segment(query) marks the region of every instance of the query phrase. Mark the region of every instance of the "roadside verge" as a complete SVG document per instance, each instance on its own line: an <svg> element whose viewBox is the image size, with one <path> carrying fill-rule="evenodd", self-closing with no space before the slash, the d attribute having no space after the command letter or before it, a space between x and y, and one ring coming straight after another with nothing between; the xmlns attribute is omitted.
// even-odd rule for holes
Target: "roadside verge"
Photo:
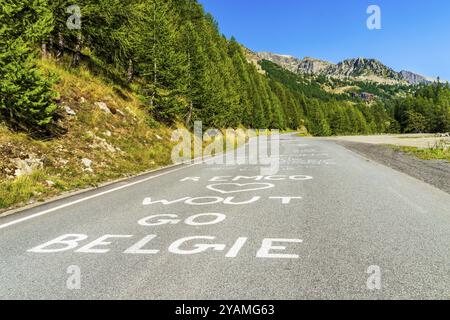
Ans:
<svg viewBox="0 0 450 320"><path fill-rule="evenodd" d="M378 145L345 141L333 141L338 144L367 158L396 170L402 172L436 187L450 194L450 164L443 160L424 160L416 158L396 149L383 145Z"/></svg>

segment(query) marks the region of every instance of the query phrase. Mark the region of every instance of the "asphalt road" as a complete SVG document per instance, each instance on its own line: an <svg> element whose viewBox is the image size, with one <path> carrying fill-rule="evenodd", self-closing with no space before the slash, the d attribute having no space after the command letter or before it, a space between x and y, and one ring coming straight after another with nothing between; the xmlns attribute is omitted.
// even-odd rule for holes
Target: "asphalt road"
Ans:
<svg viewBox="0 0 450 320"><path fill-rule="evenodd" d="M275 176L259 177L260 167L252 165L220 165L208 163L176 167L59 201L0 219L0 298L29 299L409 299L450 299L450 195L418 180L366 159L332 142L286 135L281 137L280 156L280 172Z"/></svg>

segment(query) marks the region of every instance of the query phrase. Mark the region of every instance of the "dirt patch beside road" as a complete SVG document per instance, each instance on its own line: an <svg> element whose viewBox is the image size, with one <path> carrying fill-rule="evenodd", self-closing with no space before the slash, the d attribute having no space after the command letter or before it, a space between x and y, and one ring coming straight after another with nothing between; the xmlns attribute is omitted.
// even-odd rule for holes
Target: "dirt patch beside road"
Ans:
<svg viewBox="0 0 450 320"><path fill-rule="evenodd" d="M450 194L450 164L443 160L422 160L406 154L405 153L394 149L388 146L354 142L348 141L339 141L338 139L337 143L345 147L370 159L416 178L434 186Z"/></svg>

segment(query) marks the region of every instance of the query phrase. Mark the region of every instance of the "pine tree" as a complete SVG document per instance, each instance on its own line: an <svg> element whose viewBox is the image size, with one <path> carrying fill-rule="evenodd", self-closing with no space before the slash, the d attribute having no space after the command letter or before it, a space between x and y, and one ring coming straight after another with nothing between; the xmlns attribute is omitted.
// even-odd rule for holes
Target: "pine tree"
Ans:
<svg viewBox="0 0 450 320"><path fill-rule="evenodd" d="M408 133L423 133L425 129L426 125L426 119L423 115L412 110L408 110L406 113L406 123L405 132Z"/></svg>
<svg viewBox="0 0 450 320"><path fill-rule="evenodd" d="M121 74L126 75L127 81L131 82L135 75L135 65L137 45L137 35L140 31L140 25L138 19L138 13L140 9L136 0L82 0L86 3L82 8L82 31L86 43L94 55L103 62L105 66L112 67Z"/></svg>
<svg viewBox="0 0 450 320"><path fill-rule="evenodd" d="M35 132L44 130L46 125L51 122L53 113L56 107L52 100L54 96L52 89L52 82L41 74L36 65L33 44L41 41L49 33L52 19L51 13L47 8L46 0L36 0L31 2L26 0L2 0L0 16L0 22L2 26L0 30L0 75L0 114L13 128Z"/></svg>
<svg viewBox="0 0 450 320"><path fill-rule="evenodd" d="M139 73L148 83L147 90L149 97L149 106L152 108L158 95L157 88L162 88L176 90L181 86L180 82L185 64L184 54L177 50L176 38L178 33L175 22L174 11L172 7L173 3L169 0L147 0L142 2L140 9L140 37L138 40L137 51L138 69Z"/></svg>
<svg viewBox="0 0 450 320"><path fill-rule="evenodd" d="M327 119L324 114L324 111L320 107L318 101L314 100L312 104L311 110L309 111L310 113L308 129L311 134L318 136L328 136L332 134L330 126Z"/></svg>

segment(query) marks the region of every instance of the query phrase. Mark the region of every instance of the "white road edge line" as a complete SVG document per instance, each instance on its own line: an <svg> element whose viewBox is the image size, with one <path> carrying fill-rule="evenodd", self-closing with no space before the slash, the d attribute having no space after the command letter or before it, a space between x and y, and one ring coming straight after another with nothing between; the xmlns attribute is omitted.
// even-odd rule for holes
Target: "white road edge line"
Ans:
<svg viewBox="0 0 450 320"><path fill-rule="evenodd" d="M8 227L37 217L42 216L55 211L95 198L123 189L145 182L162 176L194 166L201 163L195 163L186 166L168 171L137 181L118 187L102 192L62 205L30 215L26 217L22 218L0 225L0 230Z"/></svg>
<svg viewBox="0 0 450 320"><path fill-rule="evenodd" d="M42 216L55 211L86 201L92 199L126 188L157 178L161 176L189 168L196 165L201 164L207 163L207 161L212 160L216 158L225 156L229 153L234 152L238 149L234 149L234 150L216 155L212 156L202 157L191 160L191 164L156 175L137 181L115 188L80 199L63 205L30 215L26 217L22 218L0 225L0 230L8 227L37 217ZM245 147L248 143L248 142L243 145L237 148ZM186 163L180 163L181 166Z"/></svg>

